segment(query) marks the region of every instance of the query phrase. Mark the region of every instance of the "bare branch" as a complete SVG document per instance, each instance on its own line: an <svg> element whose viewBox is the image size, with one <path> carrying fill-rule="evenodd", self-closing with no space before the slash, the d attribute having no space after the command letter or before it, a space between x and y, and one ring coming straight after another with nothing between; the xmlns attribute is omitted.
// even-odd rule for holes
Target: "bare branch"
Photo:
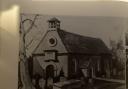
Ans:
<svg viewBox="0 0 128 89"><path fill-rule="evenodd" d="M30 26L25 33L25 35L28 34L33 27L34 25L37 29L37 25L36 27L35 22L37 18L39 15L37 15L39 14L35 15L34 20L28 19L23 20L22 23L23 24L27 21L31 22Z"/></svg>
<svg viewBox="0 0 128 89"><path fill-rule="evenodd" d="M33 38L26 46L25 48L27 49L33 42L34 40Z"/></svg>

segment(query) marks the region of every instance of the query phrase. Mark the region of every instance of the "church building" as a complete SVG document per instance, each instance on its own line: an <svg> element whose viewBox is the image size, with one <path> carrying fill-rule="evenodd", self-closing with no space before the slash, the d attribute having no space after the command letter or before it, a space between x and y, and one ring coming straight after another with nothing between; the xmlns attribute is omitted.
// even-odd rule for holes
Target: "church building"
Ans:
<svg viewBox="0 0 128 89"><path fill-rule="evenodd" d="M47 80L49 77L53 78L53 82L59 82L60 80L60 76L66 77L64 78L67 79L67 80L80 78L81 76L88 77L110 77L111 69L111 54L109 50L105 44L101 39L97 38L89 37L80 35L66 31L61 29L60 24L61 23L57 18L53 18L49 20L48 21L48 25L49 27L47 31L38 45L34 51L32 56L33 58L33 75L38 74L40 74L43 78Z"/></svg>

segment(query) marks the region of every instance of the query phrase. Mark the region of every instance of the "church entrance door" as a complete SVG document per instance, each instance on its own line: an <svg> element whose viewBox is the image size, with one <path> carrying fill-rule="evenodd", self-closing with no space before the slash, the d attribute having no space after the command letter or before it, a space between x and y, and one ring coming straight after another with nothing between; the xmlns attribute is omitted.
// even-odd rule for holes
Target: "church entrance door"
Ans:
<svg viewBox="0 0 128 89"><path fill-rule="evenodd" d="M46 68L46 89L52 89L53 82L54 76L54 66L52 65L48 65Z"/></svg>

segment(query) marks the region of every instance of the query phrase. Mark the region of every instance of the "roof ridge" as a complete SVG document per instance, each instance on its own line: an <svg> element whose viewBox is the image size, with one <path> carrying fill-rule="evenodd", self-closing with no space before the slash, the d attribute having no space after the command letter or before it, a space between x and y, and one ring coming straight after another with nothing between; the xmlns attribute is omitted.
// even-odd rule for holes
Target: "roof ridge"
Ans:
<svg viewBox="0 0 128 89"><path fill-rule="evenodd" d="M79 34L72 32L67 31L62 29L57 30L59 31L63 31L67 33L71 33L70 34L79 36L84 37L93 38L91 39L96 39L99 40L97 39L102 40L100 38L96 37L97 38L93 37L87 36Z"/></svg>

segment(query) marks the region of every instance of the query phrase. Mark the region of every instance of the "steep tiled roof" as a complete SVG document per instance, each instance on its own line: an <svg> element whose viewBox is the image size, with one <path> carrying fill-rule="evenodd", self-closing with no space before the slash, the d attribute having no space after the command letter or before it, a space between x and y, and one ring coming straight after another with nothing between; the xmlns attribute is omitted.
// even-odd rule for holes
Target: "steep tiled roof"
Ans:
<svg viewBox="0 0 128 89"><path fill-rule="evenodd" d="M99 38L95 38L84 36L83 36L76 34L65 31L60 29L61 30L57 30L60 37L63 43L68 51L68 52L75 53L80 53L95 54L100 54L104 53L102 54L110 53L109 49L107 47L104 42L100 39Z"/></svg>

